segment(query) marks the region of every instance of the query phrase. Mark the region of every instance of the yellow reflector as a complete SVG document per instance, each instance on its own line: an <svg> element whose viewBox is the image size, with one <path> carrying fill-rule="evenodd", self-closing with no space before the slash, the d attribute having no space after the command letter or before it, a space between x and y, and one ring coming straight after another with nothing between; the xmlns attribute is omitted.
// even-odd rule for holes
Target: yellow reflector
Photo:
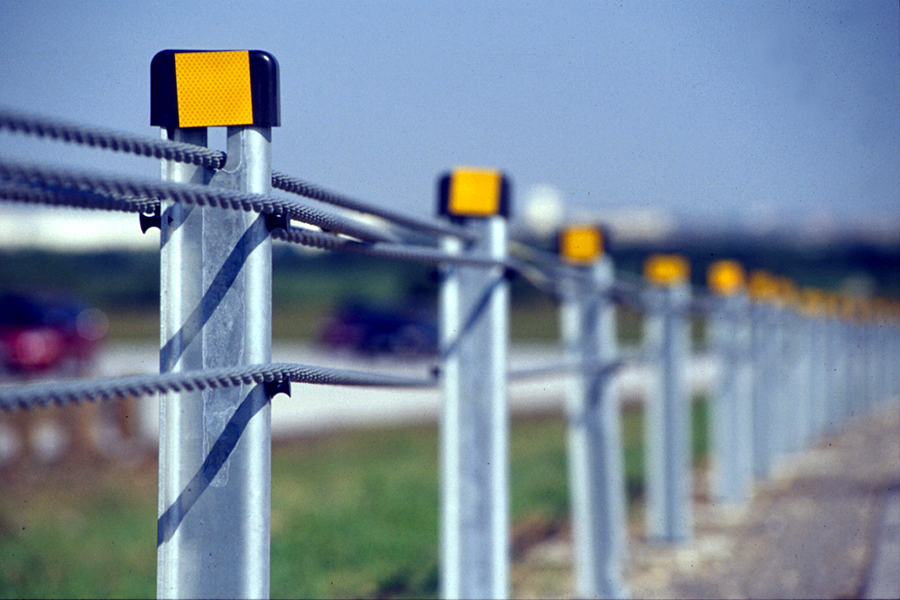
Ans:
<svg viewBox="0 0 900 600"><path fill-rule="evenodd" d="M496 170L462 168L454 170L450 181L449 200L447 209L450 214L456 216L492 216L498 214L500 207L502 174Z"/></svg>
<svg viewBox="0 0 900 600"><path fill-rule="evenodd" d="M826 309L826 295L820 290L812 288L803 288L800 293L801 308L801 312L808 316L815 316L823 314Z"/></svg>
<svg viewBox="0 0 900 600"><path fill-rule="evenodd" d="M745 276L743 268L739 263L729 260L722 260L714 263L710 266L707 272L708 287L714 292L720 295L726 296L736 294L744 287L745 281Z"/></svg>
<svg viewBox="0 0 900 600"><path fill-rule="evenodd" d="M828 317L833 318L837 318L839 315L839 300L837 295L835 292L826 293L824 300L825 312Z"/></svg>
<svg viewBox="0 0 900 600"><path fill-rule="evenodd" d="M786 304L791 305L795 305L799 300L799 294L796 287L792 281L785 277L779 277L775 279L778 286L778 295L780 300Z"/></svg>
<svg viewBox="0 0 900 600"><path fill-rule="evenodd" d="M645 261L644 268L644 274L647 279L656 285L667 286L685 282L689 275L689 263L684 257L677 255L665 255L657 254L650 257Z"/></svg>
<svg viewBox="0 0 900 600"><path fill-rule="evenodd" d="M852 319L856 314L858 301L855 297L844 294L839 294L838 298L839 308L839 314L842 319Z"/></svg>
<svg viewBox="0 0 900 600"><path fill-rule="evenodd" d="M603 244L602 233L598 228L590 226L572 226L562 230L560 242L560 253L566 261L575 264L590 262L603 255Z"/></svg>
<svg viewBox="0 0 900 600"><path fill-rule="evenodd" d="M175 53L175 63L179 121L179 127L205 127L253 124L253 114L248 51Z"/></svg>
<svg viewBox="0 0 900 600"><path fill-rule="evenodd" d="M780 287L776 278L772 275L764 271L754 271L750 276L748 286L751 299L758 301L770 301L774 302L778 299Z"/></svg>

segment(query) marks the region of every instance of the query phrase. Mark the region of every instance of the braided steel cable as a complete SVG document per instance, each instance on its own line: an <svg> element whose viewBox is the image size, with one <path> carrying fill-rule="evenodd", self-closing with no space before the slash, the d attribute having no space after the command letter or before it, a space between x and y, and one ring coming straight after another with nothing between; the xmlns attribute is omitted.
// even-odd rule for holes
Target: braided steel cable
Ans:
<svg viewBox="0 0 900 600"><path fill-rule="evenodd" d="M110 400L172 392L186 392L254 384L285 382L362 387L426 388L435 386L436 380L432 378L415 378L288 363L270 363L270 364L223 368L181 373L168 373L157 375L144 375L88 381L41 383L22 386L12 386L0 387L0 410L31 409L36 406L62 405L87 401Z"/></svg>
<svg viewBox="0 0 900 600"><path fill-rule="evenodd" d="M634 280L625 279L618 275L615 282L610 290L612 299L618 304L626 306L631 309L641 312L647 310L647 305L644 290L647 286L637 278L632 279Z"/></svg>
<svg viewBox="0 0 900 600"><path fill-rule="evenodd" d="M464 228L445 223L413 217L371 205L344 195L326 190L316 185L279 172L272 172L272 186L277 189L340 207L377 216L395 224L426 233L454 236L470 241L480 239L477 234Z"/></svg>
<svg viewBox="0 0 900 600"><path fill-rule="evenodd" d="M596 281L587 269L563 262L558 255L528 245L520 241L512 240L510 244L510 250L521 257L519 264L526 265L532 271L537 271L540 275L530 281L536 288L556 298L560 298L559 282L566 279L579 281L593 288L595 293L614 302L630 304L640 306L639 282L636 288L634 283L618 277L610 288L601 288L596 285Z"/></svg>
<svg viewBox="0 0 900 600"><path fill-rule="evenodd" d="M0 182L0 200L30 204L36 204L134 213L145 214L153 214L159 209L159 202L152 200L113 196L77 190L52 188L41 188L9 182Z"/></svg>
<svg viewBox="0 0 900 600"><path fill-rule="evenodd" d="M226 156L224 152L190 144L138 136L103 128L91 127L58 119L41 116L0 108L0 128L13 132L98 148L219 169L225 165ZM430 220L412 217L371 205L344 195L327 190L309 182L278 172L273 172L271 179L273 188L336 206L380 217L390 222L424 233L454 236L471 241L478 239L477 235L465 228Z"/></svg>
<svg viewBox="0 0 900 600"><path fill-rule="evenodd" d="M703 315L707 315L719 311L721 304L721 298L705 291L695 291L691 297L690 309L692 313Z"/></svg>
<svg viewBox="0 0 900 600"><path fill-rule="evenodd" d="M517 369L508 371L506 379L510 382L522 381L550 376L561 376L576 371L580 366L578 362L569 360L569 361L564 360L535 367Z"/></svg>
<svg viewBox="0 0 900 600"><path fill-rule="evenodd" d="M365 241L378 242L395 242L399 239L390 233L352 220L318 210L295 201L257 194L236 192L216 187L161 181L142 181L131 178L97 174L0 160L0 179L51 188L80 190L104 195L168 200L188 204L278 215L287 215L291 218L327 230L345 234Z"/></svg>
<svg viewBox="0 0 900 600"><path fill-rule="evenodd" d="M560 376L573 373L594 371L598 374L611 375L628 365L629 361L626 357L610 361L590 361L564 360L535 367L510 370L507 375L508 381L512 382L551 376Z"/></svg>
<svg viewBox="0 0 900 600"><path fill-rule="evenodd" d="M520 259L509 257L504 261L488 258L480 258L448 254L434 248L391 243L363 243L320 231L292 227L287 230L278 229L272 232L273 238L290 243L294 243L321 250L340 251L394 260L435 265L450 265L484 267L484 268L501 267L508 273L515 273L537 289L555 298L560 295L556 285L558 280L546 274L541 270Z"/></svg>
<svg viewBox="0 0 900 600"><path fill-rule="evenodd" d="M435 248L396 243L365 243L319 231L293 227L288 230L278 229L272 232L273 238L322 250L340 251L407 262L416 262L433 265L450 264L483 267L501 267L505 269L512 269L512 263L488 258L471 257L449 254Z"/></svg>
<svg viewBox="0 0 900 600"><path fill-rule="evenodd" d="M220 169L225 165L225 153L195 145L133 135L108 129L87 126L57 119L23 113L7 109L0 108L0 129L44 138L144 156Z"/></svg>

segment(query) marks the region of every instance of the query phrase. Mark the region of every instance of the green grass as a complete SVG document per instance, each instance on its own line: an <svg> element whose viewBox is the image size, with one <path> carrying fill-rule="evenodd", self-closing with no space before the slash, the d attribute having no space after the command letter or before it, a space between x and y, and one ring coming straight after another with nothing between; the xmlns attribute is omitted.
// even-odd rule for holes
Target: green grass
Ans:
<svg viewBox="0 0 900 600"><path fill-rule="evenodd" d="M438 431L432 426L357 431L275 444L272 462L272 521L271 592L273 598L390 597L435 597L438 589ZM155 595L157 466L152 462L137 470L111 464L95 470L69 465L33 473L37 480L25 485L6 485L0 495L0 598L107 597L151 597ZM562 524L568 515L565 423L558 415L514 420L511 431L511 501L514 526L537 522ZM622 415L626 481L631 508L637 507L643 491L642 411L627 408ZM702 463L706 453L706 403L694 402L694 459Z"/></svg>

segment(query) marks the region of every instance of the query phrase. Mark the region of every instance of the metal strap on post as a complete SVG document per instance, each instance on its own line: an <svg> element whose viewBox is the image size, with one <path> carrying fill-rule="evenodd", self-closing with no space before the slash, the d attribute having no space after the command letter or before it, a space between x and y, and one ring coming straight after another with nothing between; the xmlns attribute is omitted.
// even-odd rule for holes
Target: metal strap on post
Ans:
<svg viewBox="0 0 900 600"><path fill-rule="evenodd" d="M506 385L508 347L509 289L503 267L445 266L440 292L440 328L444 402L441 426L441 594L443 598L506 598L509 592L509 462L508 453L509 421ZM439 180L440 212L480 235L477 241L467 243L457 238L444 238L443 247L446 253L505 261L507 256L508 182L498 171L458 169Z"/></svg>
<svg viewBox="0 0 900 600"><path fill-rule="evenodd" d="M264 383L160 396L160 462L157 595L161 598L268 598L269 592L271 454L271 423L270 400ZM166 200L161 207L161 372L174 372L271 362L271 243L265 215L200 206L186 206ZM227 161L221 172L170 161L162 163L164 180L210 185L259 194L269 193L271 126L278 126L278 75L276 59L263 52L189 52L163 51L152 61L152 124L161 126L163 138L206 147L208 126L227 126Z"/></svg>
<svg viewBox="0 0 900 600"><path fill-rule="evenodd" d="M664 542L680 542L691 538L693 529L691 501L692 494L690 397L686 377L686 369L690 348L690 328L689 315L690 293L687 261L678 255L653 255L645 262L645 276L652 285L647 291L645 331L647 350L657 360L645 410L645 442L647 461L647 500L646 527L649 537Z"/></svg>
<svg viewBox="0 0 900 600"><path fill-rule="evenodd" d="M562 259L583 272L562 281L561 329L567 360L581 366L570 378L567 393L568 447L568 475L571 503L576 594L581 597L626 598L629 593L621 575L627 544L627 520L622 448L620 403L613 386L614 372L608 367L618 360L615 307L608 294L615 281L613 261L604 253L603 230L593 226L572 226L560 232L560 254Z"/></svg>

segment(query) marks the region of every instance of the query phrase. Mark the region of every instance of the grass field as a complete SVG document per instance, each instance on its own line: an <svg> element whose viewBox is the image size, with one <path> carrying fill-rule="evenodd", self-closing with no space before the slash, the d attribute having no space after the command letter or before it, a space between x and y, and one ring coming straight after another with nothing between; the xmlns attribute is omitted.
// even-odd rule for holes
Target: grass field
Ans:
<svg viewBox="0 0 900 600"><path fill-rule="evenodd" d="M273 598L401 597L434 597L438 588L438 432L435 426L354 431L275 444L272 462L272 518L271 594ZM155 597L156 556L157 470L155 459L138 466L61 464L32 471L26 481L3 481L0 507L0 598ZM565 424L557 415L515 420L511 432L513 533L517 543L560 528L568 519ZM643 487L642 413L634 408L622 414L627 485L632 512L639 510ZM693 408L695 462L703 462L706 452L706 403L698 400Z"/></svg>

